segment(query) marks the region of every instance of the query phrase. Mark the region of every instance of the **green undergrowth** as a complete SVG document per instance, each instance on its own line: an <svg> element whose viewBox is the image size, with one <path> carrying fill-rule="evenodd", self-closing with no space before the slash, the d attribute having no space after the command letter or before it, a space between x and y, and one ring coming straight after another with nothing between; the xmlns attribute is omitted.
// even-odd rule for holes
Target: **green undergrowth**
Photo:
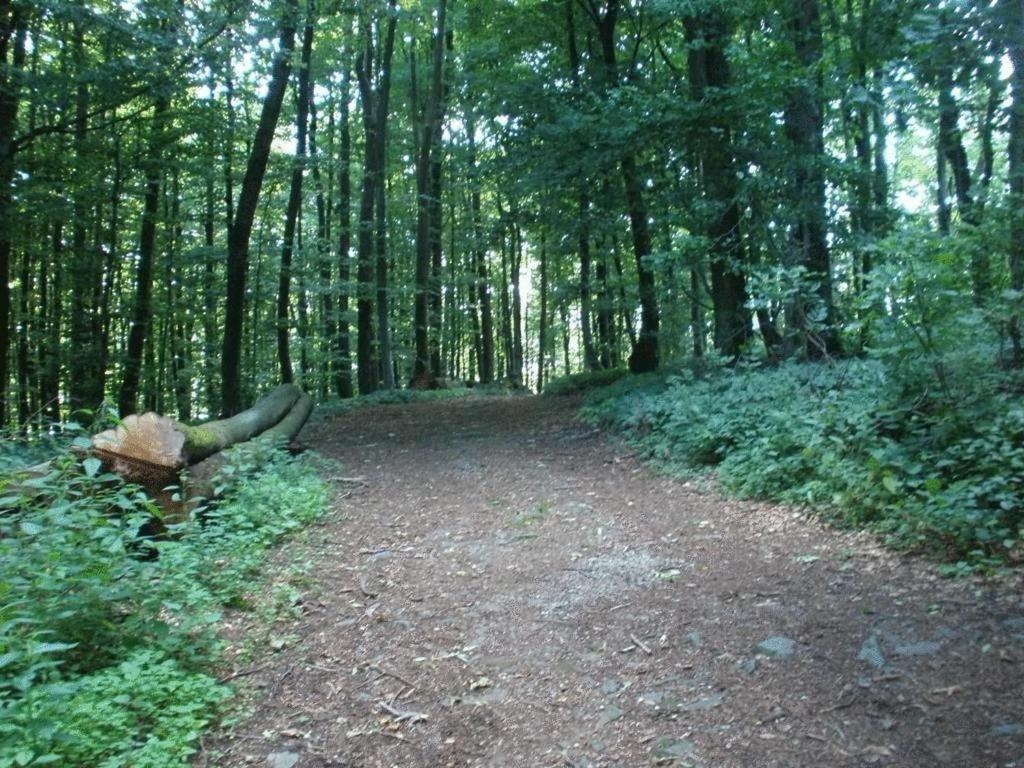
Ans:
<svg viewBox="0 0 1024 768"><path fill-rule="evenodd" d="M234 450L220 480L225 493L218 503L197 513L189 523L174 526L173 537L157 541L138 537L158 511L141 491L99 471L98 461L64 456L48 476L29 481L36 500L5 491L0 507L17 507L0 517L0 767L45 765L150 768L186 766L201 732L224 710L232 691L213 676L222 645L217 632L222 608L248 604L270 545L320 516L327 507L328 489L312 465L259 442Z"/></svg>
<svg viewBox="0 0 1024 768"><path fill-rule="evenodd" d="M613 385L592 391L582 407L583 419L627 433L646 457L670 470L690 475L713 471L724 491L742 497L766 498L809 506L840 523L875 530L892 546L926 552L947 561L949 572L994 567L1020 558L1024 524L1024 408L1019 377L966 358L947 362L936 385L934 372L921 371L921 380L896 375L881 362L853 360L830 365L793 363L775 367L723 369L699 377L691 372L623 378Z"/></svg>

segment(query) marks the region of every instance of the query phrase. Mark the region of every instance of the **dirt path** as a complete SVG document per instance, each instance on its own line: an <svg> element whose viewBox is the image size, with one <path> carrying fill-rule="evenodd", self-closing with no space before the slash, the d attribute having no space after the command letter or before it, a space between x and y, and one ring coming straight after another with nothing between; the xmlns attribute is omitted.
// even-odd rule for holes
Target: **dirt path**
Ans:
<svg viewBox="0 0 1024 768"><path fill-rule="evenodd" d="M301 619L276 631L293 637L252 679L263 693L255 714L216 746L225 751L217 766L441 768L448 766L706 766L710 768L789 766L1024 766L1024 600L1010 588L939 580L924 564L881 551L869 538L827 530L785 508L727 501L647 471L620 445L571 420L577 403L566 398L466 399L361 410L308 428L304 438L323 453L345 461L345 474L366 479L318 533L317 562Z"/></svg>

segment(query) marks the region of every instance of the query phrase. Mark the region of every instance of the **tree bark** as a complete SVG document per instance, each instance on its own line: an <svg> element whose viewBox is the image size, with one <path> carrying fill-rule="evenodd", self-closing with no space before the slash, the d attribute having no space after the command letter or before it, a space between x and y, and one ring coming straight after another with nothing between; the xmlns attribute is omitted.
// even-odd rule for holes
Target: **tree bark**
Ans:
<svg viewBox="0 0 1024 768"><path fill-rule="evenodd" d="M348 51L345 51L341 84L341 94L339 106L338 211L339 228L337 256L340 288L338 297L339 319L337 350L338 358L335 379L335 391L340 398L351 398L354 393L352 380L350 326L348 318L351 290L351 266L351 131L349 117L350 76Z"/></svg>
<svg viewBox="0 0 1024 768"><path fill-rule="evenodd" d="M26 59L27 22L24 9L19 5L13 8L5 2L0 11L0 109L0 432L7 426L7 393L9 385L8 352L10 345L10 315L11 311L10 268L15 217L14 204L11 188L14 182L15 168L15 148L13 136L16 125L22 72Z"/></svg>
<svg viewBox="0 0 1024 768"><path fill-rule="evenodd" d="M481 185L477 169L477 164L474 115L471 107L465 115L468 146L468 170L471 190L470 205L472 224L473 260L475 267L475 284L480 306L482 346L482 355L479 363L481 384L493 383L495 370L494 327L491 297L482 219Z"/></svg>
<svg viewBox="0 0 1024 768"><path fill-rule="evenodd" d="M1019 0L1002 0L1007 15L1005 28L1009 45L1009 55L1014 68L1011 83L1011 108L1008 156L1008 169L1010 232L1008 261L1010 274L1010 289L1016 293L1015 306L1019 307L1024 293L1024 4ZM1018 367L1024 364L1024 344L1022 340L1021 317L1016 310L1011 313L1009 325L1012 348L1013 362Z"/></svg>
<svg viewBox="0 0 1024 768"><path fill-rule="evenodd" d="M118 401L120 413L123 417L135 412L141 375L143 355L152 312L152 292L158 212L161 188L162 162L165 123L170 106L170 98L163 93L157 100L154 112L146 166L146 187L139 241L139 253L136 280L136 292L124 363L124 375Z"/></svg>
<svg viewBox="0 0 1024 768"><path fill-rule="evenodd" d="M835 323L830 254L827 240L826 187L821 61L823 53L823 40L818 0L795 0L788 23L799 69L796 80L790 87L784 112L784 130L794 155L791 193L795 214L792 242L795 264L806 269L806 279L816 285L815 296L802 295L793 302L787 314L791 333L791 345L799 344L808 357L819 358L839 352ZM817 303L822 316L821 324L813 328L810 319Z"/></svg>
<svg viewBox="0 0 1024 768"><path fill-rule="evenodd" d="M100 349L99 338L95 331L98 306L97 296L102 293L103 271L99 251L88 244L86 189L92 160L87 142L90 92L85 74L88 64L86 60L84 28L82 22L75 22L72 43L73 57L79 77L75 87L74 143L77 169L76 188L74 195L72 233L71 314L70 331L71 348L68 362L69 372L68 387L72 409L95 409L103 402L105 388L104 351Z"/></svg>
<svg viewBox="0 0 1024 768"><path fill-rule="evenodd" d="M715 346L723 356L736 359L751 334L751 321L747 301L745 262L740 234L740 214L737 199L737 180L732 140L732 127L727 118L713 117L708 120L702 143L703 187L713 212L705 228L708 237ZM731 70L725 53L732 32L725 10L716 7L690 19L687 24L688 60L692 98L698 103L721 97L731 85ZM712 104L707 111L712 115L721 115L722 106Z"/></svg>
<svg viewBox="0 0 1024 768"><path fill-rule="evenodd" d="M290 323L289 319L290 287L297 224L302 200L303 181L306 163L310 97L310 62L314 31L313 4L309 1L303 34L296 94L296 146L291 175L284 230L278 286L276 339L281 382L290 384L294 379L290 351Z"/></svg>
<svg viewBox="0 0 1024 768"><path fill-rule="evenodd" d="M414 128L419 134L415 167L417 195L416 214L414 328L414 363L413 378L419 380L432 372L430 341L430 314L431 292L433 199L438 192L434 168L440 137L440 127L443 116L442 103L447 4L446 0L438 0L436 27L433 40L430 88L421 111L421 118ZM413 103L415 111L419 109L414 77Z"/></svg>
<svg viewBox="0 0 1024 768"><path fill-rule="evenodd" d="M297 0L287 0L279 28L279 50L274 60L270 82L251 149L232 227L228 250L227 291L222 359L222 408L225 415L233 415L242 410L241 364L246 278L249 260L249 244L260 194L269 158L270 150L284 97L291 66L291 57L295 43Z"/></svg>
<svg viewBox="0 0 1024 768"><path fill-rule="evenodd" d="M659 366L659 331L660 323L656 292L655 275L647 261L652 251L652 244L648 220L648 213L634 151L627 151L620 160L621 178L625 192L636 265L641 316L640 328L629 359L630 370L637 373L653 371ZM599 11L596 2L587 2L588 12L597 29L603 60L603 89L606 94L619 87L616 54L616 27L620 10L619 0L608 0L603 13Z"/></svg>
<svg viewBox="0 0 1024 768"><path fill-rule="evenodd" d="M358 377L360 394L367 394L377 389L382 381L393 384L393 368L390 355L390 345L385 224L383 207L385 188L386 134L396 23L396 9L394 0L389 0L388 19L382 51L375 57L373 26L369 21L364 27L365 46L356 61L356 72L363 109L365 155L358 242ZM375 294L376 300L378 354L374 355L373 320Z"/></svg>

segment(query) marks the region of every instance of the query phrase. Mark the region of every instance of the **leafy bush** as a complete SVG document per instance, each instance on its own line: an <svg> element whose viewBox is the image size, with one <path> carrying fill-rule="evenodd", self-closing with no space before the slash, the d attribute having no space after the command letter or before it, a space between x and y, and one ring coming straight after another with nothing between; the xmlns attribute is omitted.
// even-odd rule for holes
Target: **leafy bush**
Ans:
<svg viewBox="0 0 1024 768"><path fill-rule="evenodd" d="M318 405L315 414L316 419L326 419L361 408L381 405L404 404L418 402L455 399L484 394L480 388L455 387L448 389L425 390L405 389L382 390L366 395L344 399L332 399Z"/></svg>
<svg viewBox="0 0 1024 768"><path fill-rule="evenodd" d="M215 630L221 605L242 602L266 550L280 536L319 515L326 506L327 488L309 468L266 445L236 448L224 471L225 497L216 507L202 512L203 521L177 526L175 538L146 545L137 538L141 526L159 512L141 491L99 471L98 461L67 456L55 462L49 475L28 482L37 498L7 496L2 506L19 505L0 519L0 767L50 764L160 766L184 765L200 730L227 694L206 672L216 660L219 644ZM145 558L145 546L157 547L158 559Z"/></svg>
<svg viewBox="0 0 1024 768"><path fill-rule="evenodd" d="M567 395L584 393L593 389L610 385L629 375L629 370L620 368L606 370L588 371L556 378L548 382L544 387L543 394L556 395Z"/></svg>

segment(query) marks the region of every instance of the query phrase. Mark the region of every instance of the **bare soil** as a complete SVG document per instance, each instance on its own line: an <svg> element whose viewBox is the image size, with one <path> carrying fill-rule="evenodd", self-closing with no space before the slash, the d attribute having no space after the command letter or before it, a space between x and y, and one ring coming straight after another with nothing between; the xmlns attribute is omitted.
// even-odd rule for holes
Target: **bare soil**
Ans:
<svg viewBox="0 0 1024 768"><path fill-rule="evenodd" d="M308 427L303 438L317 450L344 463L336 510L313 536L311 582L304 591L301 616L278 624L262 658L240 669L255 695L252 715L206 745L205 759L214 765L312 768L494 766L692 766L723 768L897 766L1024 767L1024 602L1016 581L941 580L931 564L883 550L870 537L829 528L791 508L735 501L647 470L619 442L573 420L578 401L566 397L472 398L360 410Z"/></svg>

